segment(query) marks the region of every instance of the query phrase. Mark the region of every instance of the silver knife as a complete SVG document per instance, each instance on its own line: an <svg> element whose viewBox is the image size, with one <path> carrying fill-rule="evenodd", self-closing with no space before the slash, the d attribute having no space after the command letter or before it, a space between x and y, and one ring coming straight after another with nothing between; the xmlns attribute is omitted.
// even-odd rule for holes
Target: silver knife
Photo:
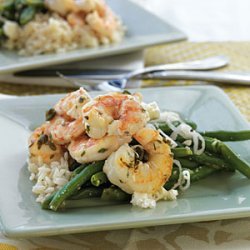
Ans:
<svg viewBox="0 0 250 250"><path fill-rule="evenodd" d="M204 81L220 83L246 85L250 85L250 73L242 72L212 72L190 71L165 71L163 72L157 72L144 75L140 77L141 79L152 80L152 79L157 80L189 80Z"/></svg>

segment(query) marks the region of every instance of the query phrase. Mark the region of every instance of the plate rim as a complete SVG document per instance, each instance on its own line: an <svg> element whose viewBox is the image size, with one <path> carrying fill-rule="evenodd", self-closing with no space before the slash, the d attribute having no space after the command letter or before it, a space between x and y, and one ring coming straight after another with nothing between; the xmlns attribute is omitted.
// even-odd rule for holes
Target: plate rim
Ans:
<svg viewBox="0 0 250 250"><path fill-rule="evenodd" d="M64 63L83 61L90 59L95 59L102 58L107 56L111 56L128 53L146 48L150 46L154 46L162 44L167 43L182 41L187 39L187 35L181 30L174 25L165 20L164 20L155 14L144 8L136 2L130 0L126 0L131 6L135 6L144 12L148 16L155 17L158 21L167 25L171 28L172 32L166 33L155 34L155 38L149 41L148 40L141 42L135 44L137 45L129 44L124 46L123 43L124 39L120 44L112 44L108 47L102 46L96 48L103 48L96 53L90 51L82 52L76 55L71 55L70 52L72 52L84 49L85 48L80 48L76 50L68 51L64 53L60 54L61 53L55 54L47 54L47 56L53 57L51 58L38 58L35 64L33 64L30 62L12 63L8 65L0 65L0 74L7 74L24 70L29 70L49 66ZM145 36L135 36L134 39L140 38ZM6 49L0 48L0 52L3 51L7 51ZM54 55L59 55L59 58L53 58ZM122 0L121 3L124 1Z"/></svg>
<svg viewBox="0 0 250 250"><path fill-rule="evenodd" d="M154 220L155 221L146 219L133 222L129 222L120 224L116 222L112 223L106 223L105 225L94 225L88 226L84 228L80 225L74 226L74 228L71 227L66 230L56 228L46 231L49 229L45 227L41 229L31 228L25 230L25 225L21 227L10 228L6 227L2 221L2 217L0 214L0 221L2 225L3 233L7 236L12 238L21 237L25 238L30 237L36 237L56 235L75 233L92 232L99 231L120 229L131 228L137 228L147 226L170 225L170 224L189 223L201 221L221 220L226 219L241 218L246 217L250 215L250 207L248 208L245 207L241 208L237 208L219 209L220 213L214 213L214 211L203 213L205 212L196 213L191 215L189 211L187 214L182 214L177 218L164 218L160 217ZM187 86L183 87L171 87L155 88L151 88L153 90L170 89L174 90L187 89L198 89L211 90L221 94L229 101L231 113L236 114L242 124L249 126L249 123L236 107L232 101L224 91L218 87L212 86ZM54 98L59 97L64 95L62 94L53 94L51 95L45 95L19 97L15 99L23 100L33 98L43 98L50 97ZM12 97L11 99L0 99L0 103L11 101ZM98 94L103 93L99 91L96 91L91 94ZM143 91L142 88L138 90ZM150 88L146 89L150 91L150 89ZM138 222L138 225L134 224ZM95 228L98 226L98 230Z"/></svg>

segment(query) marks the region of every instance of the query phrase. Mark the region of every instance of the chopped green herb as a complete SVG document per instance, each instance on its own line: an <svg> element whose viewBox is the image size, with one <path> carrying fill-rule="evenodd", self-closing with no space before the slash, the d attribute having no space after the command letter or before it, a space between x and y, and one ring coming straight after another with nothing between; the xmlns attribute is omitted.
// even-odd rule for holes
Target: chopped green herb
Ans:
<svg viewBox="0 0 250 250"><path fill-rule="evenodd" d="M109 149L103 148L102 148L97 152L99 153L103 153L107 151Z"/></svg>
<svg viewBox="0 0 250 250"><path fill-rule="evenodd" d="M50 141L47 142L49 143L47 143L51 150L56 151L56 147L54 143Z"/></svg>
<svg viewBox="0 0 250 250"><path fill-rule="evenodd" d="M39 150L41 150L39 149L43 146L42 145L48 142L48 136L44 134L41 134L41 135L38 140L37 142L37 146Z"/></svg>
<svg viewBox="0 0 250 250"><path fill-rule="evenodd" d="M124 90L122 93L122 94L131 95L131 94L128 90Z"/></svg>
<svg viewBox="0 0 250 250"><path fill-rule="evenodd" d="M170 140L166 139L168 138L163 137L163 142L170 145Z"/></svg>
<svg viewBox="0 0 250 250"><path fill-rule="evenodd" d="M90 126L88 125L86 125L86 131L87 133L90 132Z"/></svg>
<svg viewBox="0 0 250 250"><path fill-rule="evenodd" d="M84 156L86 152L84 151L81 153L81 157L83 157Z"/></svg>
<svg viewBox="0 0 250 250"><path fill-rule="evenodd" d="M49 109L46 113L46 121L50 121L51 120L55 117L56 113L55 109L53 108Z"/></svg>

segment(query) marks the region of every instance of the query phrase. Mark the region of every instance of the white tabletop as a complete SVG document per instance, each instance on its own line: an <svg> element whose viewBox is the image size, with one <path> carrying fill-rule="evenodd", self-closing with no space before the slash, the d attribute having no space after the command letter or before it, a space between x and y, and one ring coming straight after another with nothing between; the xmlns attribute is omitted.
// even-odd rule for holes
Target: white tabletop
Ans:
<svg viewBox="0 0 250 250"><path fill-rule="evenodd" d="M190 41L237 41L250 40L250 34L249 30L250 26L250 16L249 12L250 8L250 0L210 0L206 1L202 0L133 0L152 12L184 31L188 36Z"/></svg>

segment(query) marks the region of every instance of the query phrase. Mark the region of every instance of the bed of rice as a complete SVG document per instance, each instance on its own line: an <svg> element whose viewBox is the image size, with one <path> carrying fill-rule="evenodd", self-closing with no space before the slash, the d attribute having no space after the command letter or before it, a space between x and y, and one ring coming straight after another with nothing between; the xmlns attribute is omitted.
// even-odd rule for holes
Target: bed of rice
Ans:
<svg viewBox="0 0 250 250"><path fill-rule="evenodd" d="M96 47L100 45L105 45L113 43L117 43L121 41L124 35L124 28L117 17L117 28L108 36L98 34L87 24L83 26L76 25L72 27L64 18L55 13L48 13L46 14L37 14L34 19L23 27L19 26L17 23L8 21L4 26L4 31L8 38L2 46L10 50L18 50L19 55L31 55L51 53L58 53L85 47ZM91 16L93 23L95 20L95 15Z"/></svg>
<svg viewBox="0 0 250 250"><path fill-rule="evenodd" d="M49 165L43 163L41 158L39 159L37 164L29 162L28 163L28 170L29 170L31 174L29 179L35 182L35 184L32 189L32 192L37 195L36 201L42 203L46 198L47 197L55 191L59 189L63 186L69 181L71 176L71 172L68 169L68 153L64 153L64 157L61 158L60 162L53 162Z"/></svg>

